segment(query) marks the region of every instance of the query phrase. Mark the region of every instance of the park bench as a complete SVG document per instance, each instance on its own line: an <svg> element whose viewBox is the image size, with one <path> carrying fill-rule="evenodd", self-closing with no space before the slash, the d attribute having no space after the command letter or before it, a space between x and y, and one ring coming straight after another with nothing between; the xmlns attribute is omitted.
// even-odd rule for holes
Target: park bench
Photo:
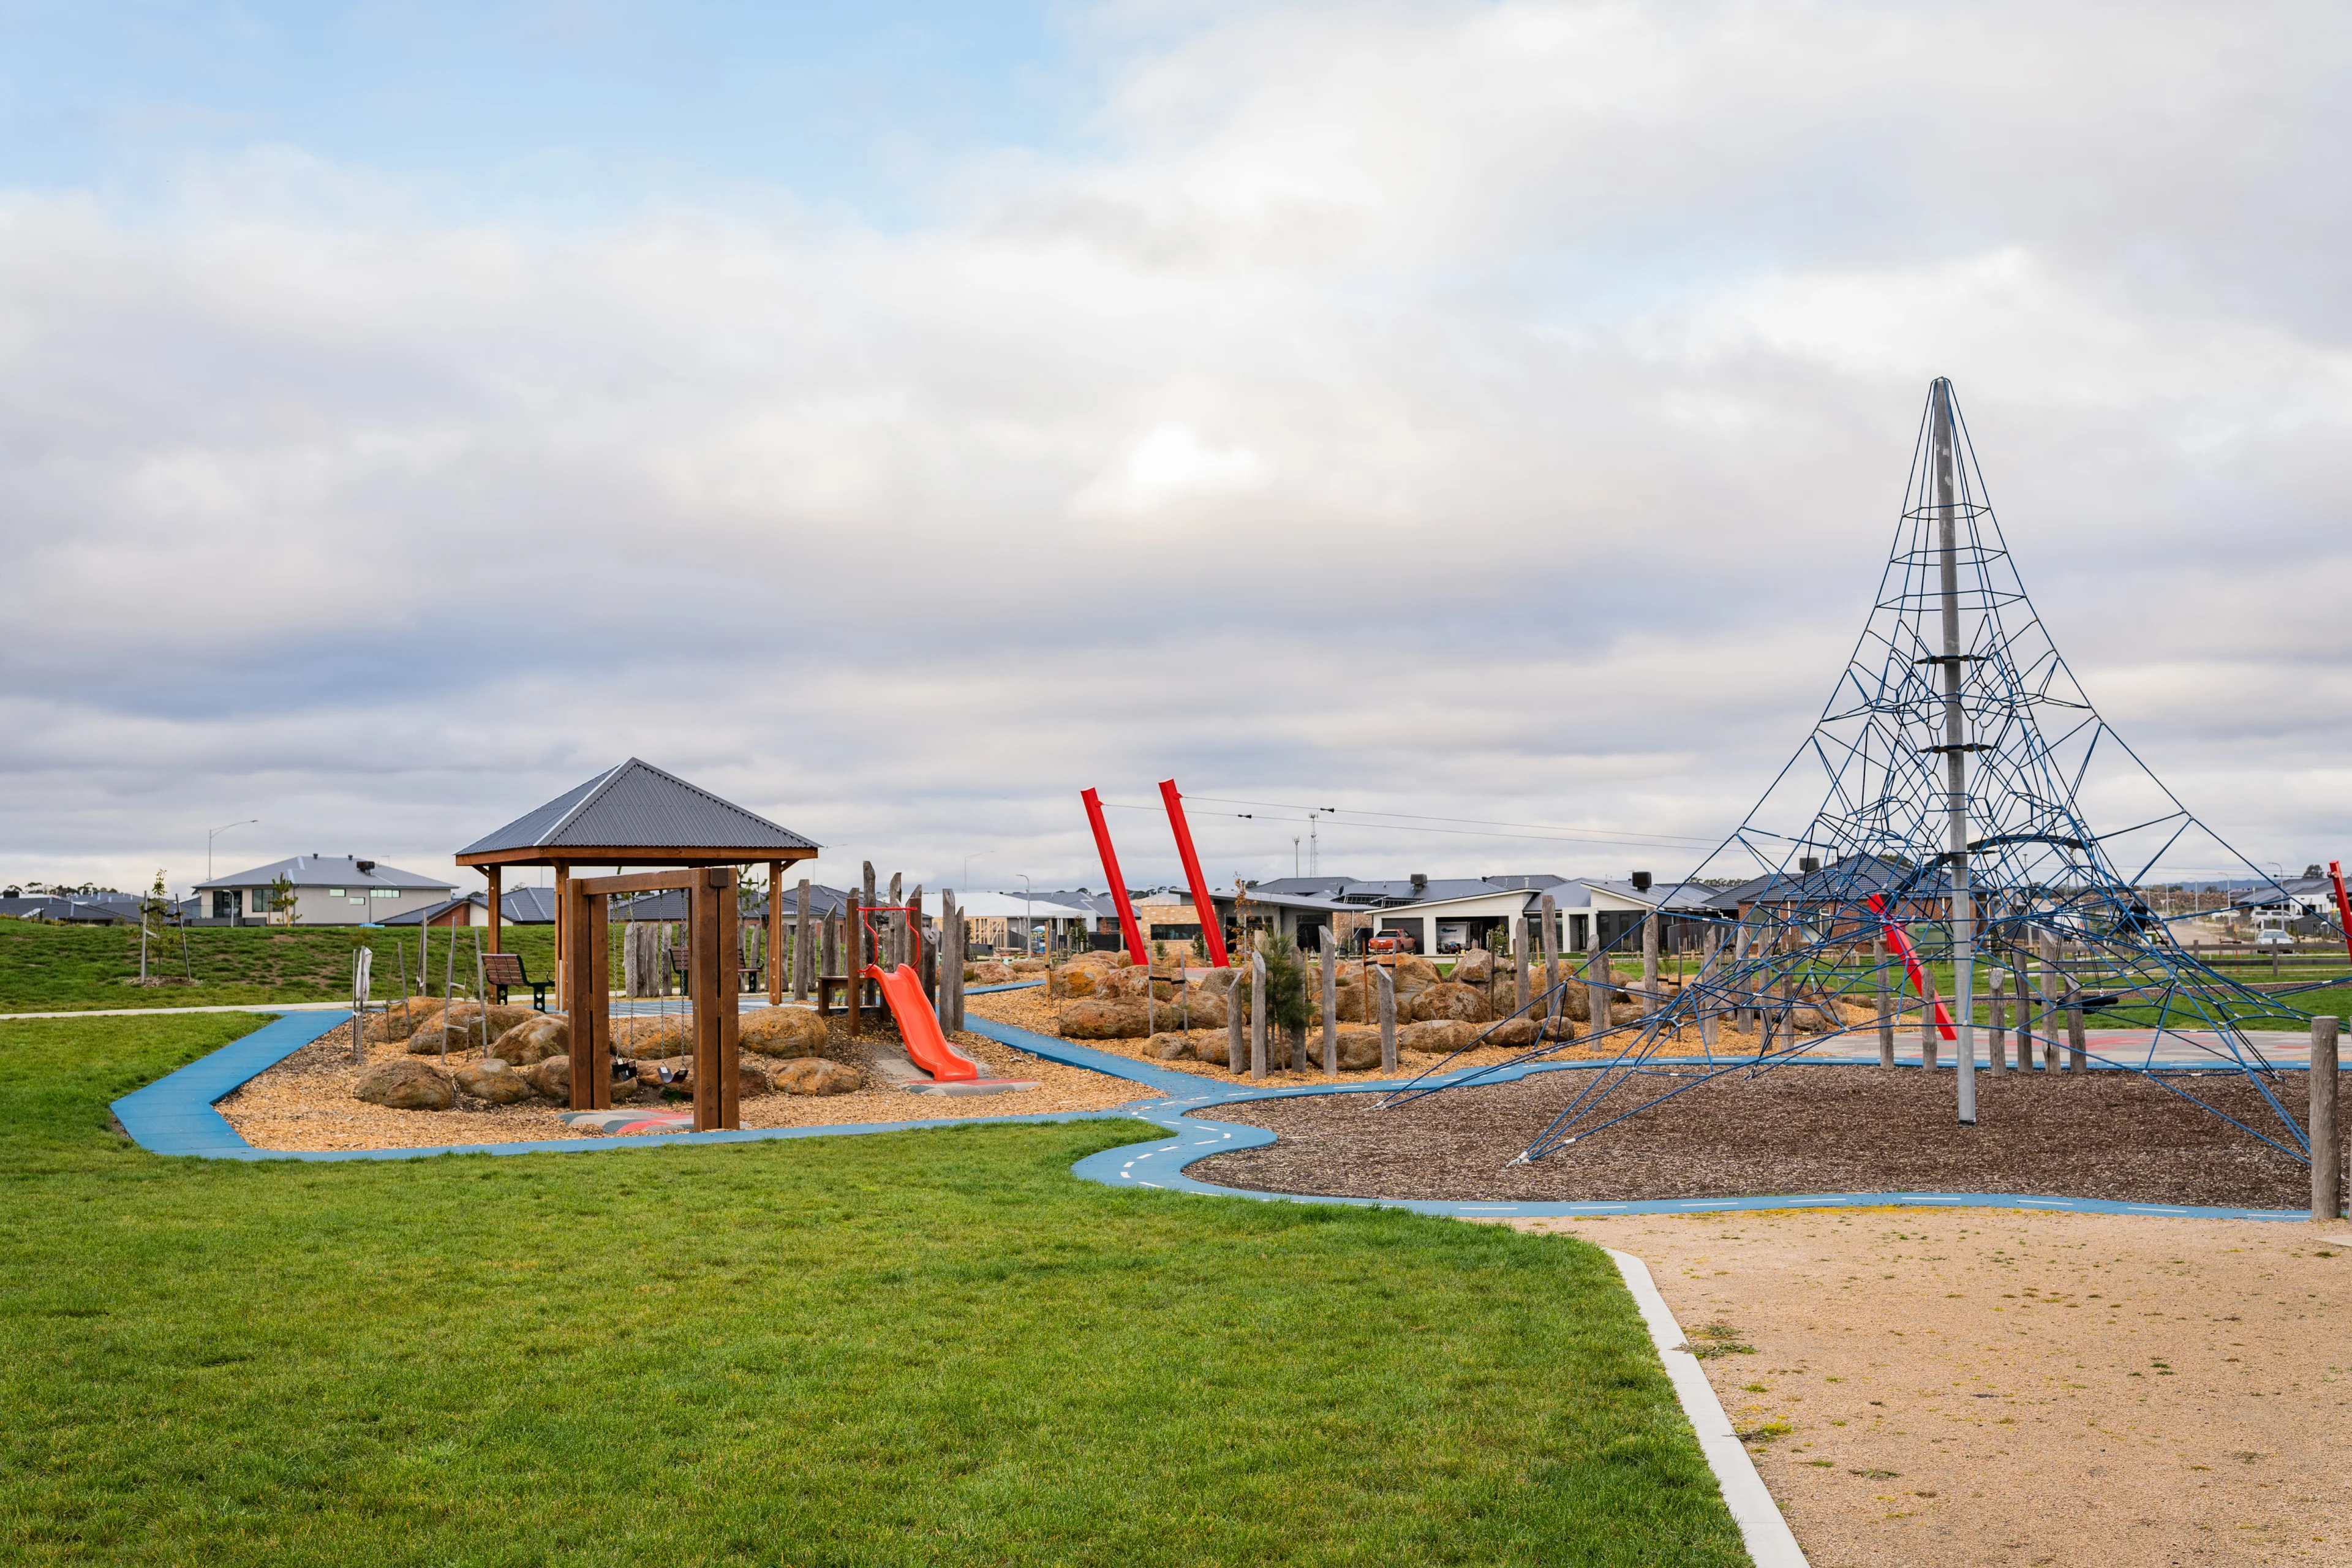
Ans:
<svg viewBox="0 0 2352 1568"><path fill-rule="evenodd" d="M528 975L520 954L495 951L482 954L484 979L496 992L496 1000L500 1004L507 1002L509 987L528 987L532 991L534 1010L545 1013L546 995L553 982L533 980Z"/></svg>
<svg viewBox="0 0 2352 1568"><path fill-rule="evenodd" d="M688 948L682 943L669 950L669 963L680 994L690 994L689 973L690 956ZM738 964L738 990L742 993L755 993L760 989L764 970L761 964Z"/></svg>

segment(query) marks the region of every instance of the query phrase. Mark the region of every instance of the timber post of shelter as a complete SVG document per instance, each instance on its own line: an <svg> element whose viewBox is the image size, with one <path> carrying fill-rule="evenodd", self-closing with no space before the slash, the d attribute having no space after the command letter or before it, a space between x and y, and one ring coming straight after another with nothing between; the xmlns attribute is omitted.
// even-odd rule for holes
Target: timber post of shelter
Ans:
<svg viewBox="0 0 2352 1568"><path fill-rule="evenodd" d="M783 967L788 948L782 900L782 883L785 861L771 859L767 868L767 920L766 967L769 1002L772 1006L782 1005L785 988Z"/></svg>
<svg viewBox="0 0 2352 1568"><path fill-rule="evenodd" d="M687 894L694 1131L740 1129L740 1044L737 988L725 981L740 940L735 872L730 868L699 868L568 879L565 929L570 946L564 992L570 1026L571 1104L574 1111L611 1108L613 1070L609 984L608 899L614 895L679 890Z"/></svg>

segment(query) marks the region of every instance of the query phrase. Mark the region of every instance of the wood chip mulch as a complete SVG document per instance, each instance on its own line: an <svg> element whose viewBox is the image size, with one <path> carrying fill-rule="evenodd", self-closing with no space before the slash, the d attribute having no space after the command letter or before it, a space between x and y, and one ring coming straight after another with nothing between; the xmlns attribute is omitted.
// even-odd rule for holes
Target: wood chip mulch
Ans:
<svg viewBox="0 0 2352 1568"><path fill-rule="evenodd" d="M569 1139L590 1135L560 1121L567 1108L538 1098L514 1106L497 1106L461 1097L456 1108L440 1111L390 1109L358 1100L351 1090L362 1068L351 1062L349 1030L343 1027L300 1049L216 1103L221 1115L255 1148L281 1151L340 1151ZM776 1092L741 1101L744 1129L859 1124L1108 1110L1143 1097L1150 1092L1133 1082L1037 1058L971 1033L958 1033L954 1041L995 1076L1037 1081L1038 1088L983 1097L956 1098L911 1093L890 1083L868 1066L867 1043L848 1038L842 1017L829 1017L826 1058L859 1069L865 1087L845 1095L802 1096ZM405 1042L368 1042L368 1065L407 1055ZM866 1021L868 1037L896 1045L899 1037L886 1015ZM482 1055L477 1047L448 1052L452 1069ZM742 1059L771 1072L782 1063L746 1051ZM437 1051L422 1058L439 1066Z"/></svg>
<svg viewBox="0 0 2352 1568"><path fill-rule="evenodd" d="M1377 1092L1307 1097L1224 1106L1201 1114L1276 1130L1278 1142L1193 1163L1184 1173L1202 1181L1253 1190L1358 1196L1484 1201L1623 1201L1817 1193L1911 1191L1981 1192L2202 1205L2291 1208L2308 1205L2308 1167L2153 1083L2123 1072L1978 1079L1980 1121L1972 1130L1956 1125L1952 1073L1807 1064L1721 1077L1527 1166L1510 1163L1592 1078L1588 1071L1538 1073L1513 1083L1449 1090L1383 1110ZM2245 1078L2200 1074L2181 1086L2242 1121L2284 1142L2275 1116ZM1626 1110L1674 1086L1675 1079L1636 1078L1610 1102ZM2299 1117L2306 1100L2305 1075L2288 1071L2272 1080L2271 1092Z"/></svg>

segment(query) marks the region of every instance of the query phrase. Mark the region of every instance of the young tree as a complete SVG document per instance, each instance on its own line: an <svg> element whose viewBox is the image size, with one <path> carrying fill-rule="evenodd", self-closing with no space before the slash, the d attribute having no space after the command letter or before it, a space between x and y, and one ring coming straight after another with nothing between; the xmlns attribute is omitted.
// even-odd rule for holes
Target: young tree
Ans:
<svg viewBox="0 0 2352 1568"><path fill-rule="evenodd" d="M150 984L149 952L151 931L159 936L162 924L168 917L172 908L163 869L158 868L151 889L142 899L139 905L141 931L140 985L144 986Z"/></svg>
<svg viewBox="0 0 2352 1568"><path fill-rule="evenodd" d="M269 916L283 912L287 925L295 924L299 918L292 883L289 875L282 872L273 881L268 889L265 903Z"/></svg>

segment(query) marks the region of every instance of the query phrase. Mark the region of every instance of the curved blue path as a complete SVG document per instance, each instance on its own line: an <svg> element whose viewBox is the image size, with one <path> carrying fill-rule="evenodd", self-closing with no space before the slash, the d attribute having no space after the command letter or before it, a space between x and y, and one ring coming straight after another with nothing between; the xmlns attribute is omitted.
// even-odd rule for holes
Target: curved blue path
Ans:
<svg viewBox="0 0 2352 1568"><path fill-rule="evenodd" d="M1076 1163L1073 1173L1113 1187L1147 1188L1256 1200L1400 1208L1433 1215L1475 1218L1665 1214L1884 1206L2005 1208L2158 1216L2297 1221L2306 1217L2303 1210L2152 1205L2022 1194L1913 1192L1787 1194L1715 1199L1557 1203L1377 1199L1261 1192L1203 1183L1182 1174L1183 1167L1213 1154L1265 1145L1276 1136L1260 1127L1216 1121L1200 1112L1225 1104L1296 1096L1387 1091L1394 1081L1355 1081L1275 1090L1178 1071L982 1018L967 1019L970 1031L1036 1056L1135 1082L1154 1095L1112 1110L541 1141L358 1151L287 1152L255 1149L220 1116L214 1103L304 1046L348 1022L348 1015L284 1014L260 1029L113 1103L114 1115L130 1137L153 1153L212 1158L324 1162L408 1159L456 1153L509 1155L863 1134L985 1124L1137 1119L1161 1129L1163 1142L1109 1149ZM1539 1072L1588 1070L1598 1063L1556 1063L1475 1071L1483 1082L1505 1082Z"/></svg>

